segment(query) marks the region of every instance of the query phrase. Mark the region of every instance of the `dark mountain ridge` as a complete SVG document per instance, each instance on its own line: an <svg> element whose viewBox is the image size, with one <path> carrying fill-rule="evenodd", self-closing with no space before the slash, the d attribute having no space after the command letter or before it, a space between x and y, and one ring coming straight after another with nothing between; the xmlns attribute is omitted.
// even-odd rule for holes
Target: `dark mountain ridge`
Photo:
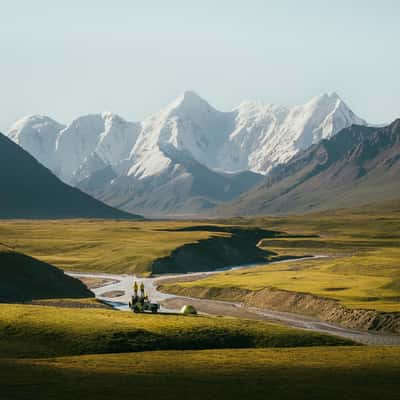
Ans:
<svg viewBox="0 0 400 400"><path fill-rule="evenodd" d="M96 218L137 219L142 217L115 209L95 199L75 188L70 187L62 182L46 168L20 147L5 136L0 133L0 218L12 219L16 218L39 219L74 218Z"/></svg>
<svg viewBox="0 0 400 400"><path fill-rule="evenodd" d="M329 139L323 140L306 150L299 153L286 164L276 166L263 182L255 188L244 194L234 201L216 210L217 214L238 215L301 213L340 207L346 207L399 197L400 189L400 118L386 127L378 128L355 125L345 129Z"/></svg>

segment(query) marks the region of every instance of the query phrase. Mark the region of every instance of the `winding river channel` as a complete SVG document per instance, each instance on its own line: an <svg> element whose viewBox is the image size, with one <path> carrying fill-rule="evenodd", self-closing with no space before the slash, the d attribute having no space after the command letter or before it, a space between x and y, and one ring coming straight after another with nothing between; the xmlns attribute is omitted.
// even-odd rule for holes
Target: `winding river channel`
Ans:
<svg viewBox="0 0 400 400"><path fill-rule="evenodd" d="M121 274L87 273L69 272L68 275L81 279L95 278L105 280L105 285L90 289L94 292L96 298L118 310L125 311L130 311L128 304L132 295L134 281L143 282L146 293L153 302L158 302L161 306L160 311L164 313L177 313L184 304L193 304L200 313L212 315L221 315L280 323L289 326L338 336L350 339L363 344L372 345L400 345L400 335L393 335L354 330L318 320L303 315L245 306L241 303L214 300L191 298L160 292L157 288L161 281L168 279L169 282L181 280L193 280L234 269L245 269L254 268L260 264L249 265L230 267L211 271L182 274L166 274L159 276L144 278L133 275ZM311 257L306 257L289 260L279 261L271 263L292 262L299 263ZM322 258L328 256L322 255L317 255L312 258Z"/></svg>

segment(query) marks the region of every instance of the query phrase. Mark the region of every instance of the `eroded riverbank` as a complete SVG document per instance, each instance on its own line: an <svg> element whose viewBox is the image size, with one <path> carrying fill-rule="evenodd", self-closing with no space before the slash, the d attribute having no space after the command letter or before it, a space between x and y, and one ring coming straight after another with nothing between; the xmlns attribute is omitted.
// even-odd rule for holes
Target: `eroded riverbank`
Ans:
<svg viewBox="0 0 400 400"><path fill-rule="evenodd" d="M146 292L152 300L160 303L162 312L176 312L185 304L191 303L202 313L219 316L227 316L275 322L289 326L330 334L354 340L359 343L371 345L400 345L400 336L386 333L376 333L361 331L347 327L343 327L308 316L287 312L273 310L245 303L239 299L232 301L213 299L202 299L191 296L180 294L167 293L160 290L158 286L185 280L198 280L209 275L224 272L225 270L215 271L144 278L128 275L123 275L71 273L71 275L77 277L112 279L118 282L92 289L97 298L119 310L129 310L128 303L132 294L132 286L135 279L144 282ZM104 295L114 291L123 291L124 294L116 298L109 298ZM252 266L238 267L232 268L252 268ZM302 261L298 259L293 261Z"/></svg>

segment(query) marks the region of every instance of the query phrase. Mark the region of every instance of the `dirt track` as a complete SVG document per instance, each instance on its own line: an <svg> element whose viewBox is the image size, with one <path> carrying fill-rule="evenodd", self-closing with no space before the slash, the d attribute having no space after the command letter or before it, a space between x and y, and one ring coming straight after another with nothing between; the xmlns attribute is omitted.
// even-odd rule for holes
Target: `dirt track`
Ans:
<svg viewBox="0 0 400 400"><path fill-rule="evenodd" d="M241 304L223 301L199 299L180 297L175 297L163 301L162 304L166 308L178 309L184 305L189 303L195 306L199 312L212 315L227 316L274 322L289 326L338 336L350 339L362 344L373 345L400 345L400 336L366 332L353 330L316 320L302 315L272 311L243 306Z"/></svg>

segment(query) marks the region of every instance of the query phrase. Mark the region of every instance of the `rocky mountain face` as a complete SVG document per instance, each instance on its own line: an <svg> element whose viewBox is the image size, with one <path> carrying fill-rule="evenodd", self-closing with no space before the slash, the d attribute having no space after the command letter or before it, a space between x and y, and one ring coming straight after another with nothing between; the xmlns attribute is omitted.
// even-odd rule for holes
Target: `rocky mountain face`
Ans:
<svg viewBox="0 0 400 400"><path fill-rule="evenodd" d="M399 197L400 189L400 118L386 127L378 128L355 125L345 129L330 139L326 139L299 153L287 163L275 167L267 177L264 182L224 207L217 208L216 213L227 215L244 215L301 213L341 207L346 207Z"/></svg>
<svg viewBox="0 0 400 400"><path fill-rule="evenodd" d="M246 102L229 112L223 112L216 110L194 92L186 92L165 108L139 123L126 121L116 115L110 113L82 116L65 127L45 116L29 116L15 123L8 133L9 137L30 153L63 180L110 204L132 212L139 212L149 215L157 215L194 213L212 207L221 202L232 200L255 185L278 164L286 162L299 152L353 124L364 124L335 93L318 96L302 106L284 107Z"/></svg>
<svg viewBox="0 0 400 400"><path fill-rule="evenodd" d="M128 210L136 210L136 212L155 217L171 215L184 217L195 214L202 210L208 210L222 203L232 200L261 182L264 176L247 171L232 174L218 173L206 167L185 154L174 154L175 163L169 165L157 174L138 178L133 175L129 176L124 175L116 176L110 166L97 172L78 184L82 190L92 194L106 203L118 208Z"/></svg>
<svg viewBox="0 0 400 400"><path fill-rule="evenodd" d="M113 208L95 199L75 188L71 187L59 180L56 176L20 147L0 133L0 179L1 185L0 208L0 218L42 218L46 219L65 218L107 218L136 219L140 217ZM44 149L50 140L45 134L45 139L41 143Z"/></svg>

